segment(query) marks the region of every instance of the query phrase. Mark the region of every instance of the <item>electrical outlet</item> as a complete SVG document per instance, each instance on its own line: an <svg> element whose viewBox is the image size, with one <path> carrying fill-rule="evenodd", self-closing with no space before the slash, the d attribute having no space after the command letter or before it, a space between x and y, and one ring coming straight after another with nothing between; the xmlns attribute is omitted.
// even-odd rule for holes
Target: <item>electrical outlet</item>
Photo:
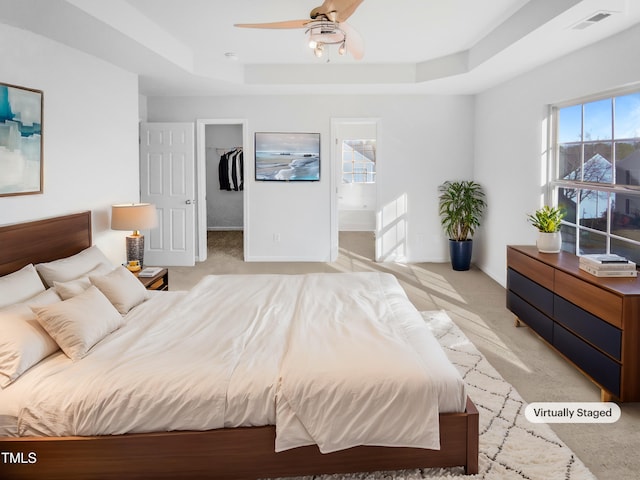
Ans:
<svg viewBox="0 0 640 480"><path fill-rule="evenodd" d="M280 242L281 238L279 233L274 233L273 236L273 242L276 243Z"/></svg>

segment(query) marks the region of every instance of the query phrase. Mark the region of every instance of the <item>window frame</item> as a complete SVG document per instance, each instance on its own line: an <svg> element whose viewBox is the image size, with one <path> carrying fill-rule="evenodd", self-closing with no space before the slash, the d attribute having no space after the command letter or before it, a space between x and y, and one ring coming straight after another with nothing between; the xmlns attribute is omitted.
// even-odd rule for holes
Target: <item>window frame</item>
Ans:
<svg viewBox="0 0 640 480"><path fill-rule="evenodd" d="M563 230L574 229L575 235L575 242L569 250L563 240L563 249L580 256L581 247L580 243L581 233L595 234L604 237L605 253L611 253L611 246L612 240L625 242L631 245L633 249L638 251L637 258L640 258L640 241L617 235L611 231L613 209L612 194L620 194L640 198L640 185L615 184L615 145L620 142L627 141L639 141L640 137L626 138L615 138L615 103L612 101L612 139L600 140L584 139L584 104L640 93L640 83L629 86L550 105L548 110L549 128L547 134L549 139L547 151L550 157L548 161L549 172L548 187L546 195L547 203L555 206L559 204L559 193L561 189L602 192L607 194L606 221L606 227L604 231L581 224L581 214L576 207L575 223L567 220L562 220ZM612 146L612 183L604 183L581 180L568 180L560 177L561 161L560 157L559 128L559 113L560 109L580 105L583 117L580 141L562 143L562 145L572 144L581 146L581 169L584 164L584 151L586 146L604 142L610 142Z"/></svg>
<svg viewBox="0 0 640 480"><path fill-rule="evenodd" d="M372 138L364 138L354 139L350 138L340 140L341 176L342 183L354 185L377 184L377 140ZM374 147L372 150L374 154L374 159L368 161L373 164L373 172L368 172L356 171L356 165L364 165L369 162L362 160L356 161L352 153L352 155L350 162L345 162L344 157L345 153L345 149L344 147L347 142L352 142L357 141L362 142L363 146L367 142L373 142ZM356 180L356 176L364 176L367 178L372 178L372 181L360 181ZM351 182L346 182L344 181L345 175L351 175ZM349 172L345 171L345 164L351 165L352 170ZM356 150L352 147L351 152L356 152ZM365 158L367 157L361 153Z"/></svg>

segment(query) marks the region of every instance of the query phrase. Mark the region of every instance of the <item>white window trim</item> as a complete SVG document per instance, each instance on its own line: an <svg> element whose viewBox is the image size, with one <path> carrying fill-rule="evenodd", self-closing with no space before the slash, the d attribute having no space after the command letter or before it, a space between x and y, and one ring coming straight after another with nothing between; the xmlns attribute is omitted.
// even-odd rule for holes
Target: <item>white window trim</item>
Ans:
<svg viewBox="0 0 640 480"><path fill-rule="evenodd" d="M635 83L630 85L596 94L556 103L548 106L546 135L548 139L547 150L547 166L548 178L545 198L546 204L557 205L557 193L559 188L591 190L617 194L630 194L640 196L640 186L630 185L607 184L580 180L570 180L558 179L560 167L558 141L558 111L563 108L579 105L640 92L640 83ZM611 232L611 204L607 207L607 218L606 231L597 230L580 224L579 213L576 211L576 224L563 220L563 224L569 227L594 233L605 236L606 252L610 252L611 239L619 240L640 247L640 241L617 235ZM580 250L579 235L576 239L576 250ZM626 140L613 138L612 142ZM577 143L581 144L590 143L582 141Z"/></svg>

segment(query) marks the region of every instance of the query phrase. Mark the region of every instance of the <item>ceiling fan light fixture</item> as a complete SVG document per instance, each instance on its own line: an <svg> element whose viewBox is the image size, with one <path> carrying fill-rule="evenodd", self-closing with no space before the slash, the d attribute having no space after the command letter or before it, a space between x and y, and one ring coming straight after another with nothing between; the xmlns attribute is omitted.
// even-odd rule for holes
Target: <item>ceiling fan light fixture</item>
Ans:
<svg viewBox="0 0 640 480"><path fill-rule="evenodd" d="M310 22L306 31L308 35L308 44L310 48L314 50L315 57L322 57L325 45L340 45L338 52L342 56L346 51L346 34L339 26L337 22L330 21L326 20L318 20Z"/></svg>

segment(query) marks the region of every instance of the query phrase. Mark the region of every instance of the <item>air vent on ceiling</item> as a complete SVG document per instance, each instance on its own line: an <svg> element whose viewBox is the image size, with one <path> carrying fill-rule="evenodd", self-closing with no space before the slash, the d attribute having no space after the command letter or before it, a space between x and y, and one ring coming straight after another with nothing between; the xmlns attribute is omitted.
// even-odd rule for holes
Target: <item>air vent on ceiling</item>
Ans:
<svg viewBox="0 0 640 480"><path fill-rule="evenodd" d="M578 30L582 30L591 26L607 18L613 14L612 12L603 11L599 11L582 20L571 27L573 29Z"/></svg>

